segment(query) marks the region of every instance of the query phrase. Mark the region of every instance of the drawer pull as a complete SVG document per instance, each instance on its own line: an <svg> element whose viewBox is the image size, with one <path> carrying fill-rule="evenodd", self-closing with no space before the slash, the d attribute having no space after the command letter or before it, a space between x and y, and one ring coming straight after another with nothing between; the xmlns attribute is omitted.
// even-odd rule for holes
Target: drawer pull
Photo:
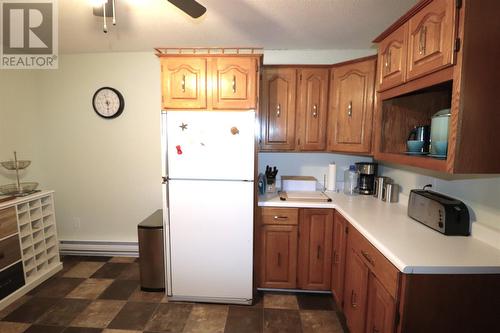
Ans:
<svg viewBox="0 0 500 333"><path fill-rule="evenodd" d="M277 264L279 268L281 265L281 255L278 251L277 260Z"/></svg>
<svg viewBox="0 0 500 333"><path fill-rule="evenodd" d="M287 220L288 218L287 216L277 215L272 218L275 220Z"/></svg>
<svg viewBox="0 0 500 333"><path fill-rule="evenodd" d="M319 260L320 259L321 247L319 244L317 247L317 259Z"/></svg>
<svg viewBox="0 0 500 333"><path fill-rule="evenodd" d="M380 333L380 330L378 329L374 326L372 332L373 333Z"/></svg>
<svg viewBox="0 0 500 333"><path fill-rule="evenodd" d="M232 90L233 94L236 93L236 77L237 76L233 75L232 82Z"/></svg>
<svg viewBox="0 0 500 333"><path fill-rule="evenodd" d="M352 117L353 110L352 101L350 101L347 108L347 113L348 117Z"/></svg>
<svg viewBox="0 0 500 333"><path fill-rule="evenodd" d="M357 304L356 299L357 298L356 294L354 290L352 290L351 295L351 305L353 308L357 308Z"/></svg>
<svg viewBox="0 0 500 333"><path fill-rule="evenodd" d="M369 253L365 251L361 251L361 253L366 260L372 265L374 266L375 264L373 259L369 254Z"/></svg>
<svg viewBox="0 0 500 333"><path fill-rule="evenodd" d="M279 103L276 108L276 117L280 117L281 113L281 106Z"/></svg>

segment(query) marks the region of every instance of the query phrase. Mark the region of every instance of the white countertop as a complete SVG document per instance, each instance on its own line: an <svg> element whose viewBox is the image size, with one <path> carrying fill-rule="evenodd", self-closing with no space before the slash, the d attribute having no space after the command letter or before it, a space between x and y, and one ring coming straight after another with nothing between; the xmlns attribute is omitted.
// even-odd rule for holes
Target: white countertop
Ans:
<svg viewBox="0 0 500 333"><path fill-rule="evenodd" d="M500 250L472 237L456 236L446 236L423 225L407 216L407 207L401 204L393 203L389 204L370 196L347 196L342 193L326 192L333 202L318 203L291 201L281 201L277 195L267 195L259 198L258 206L314 208L333 208L337 210L386 257L390 261L403 273L428 274L500 274Z"/></svg>
<svg viewBox="0 0 500 333"><path fill-rule="evenodd" d="M34 193L33 194L22 197L17 197L11 200L3 202L0 203L0 209L12 206L38 198L54 192L53 190L42 190L42 191ZM7 196L0 196L0 198L4 198Z"/></svg>

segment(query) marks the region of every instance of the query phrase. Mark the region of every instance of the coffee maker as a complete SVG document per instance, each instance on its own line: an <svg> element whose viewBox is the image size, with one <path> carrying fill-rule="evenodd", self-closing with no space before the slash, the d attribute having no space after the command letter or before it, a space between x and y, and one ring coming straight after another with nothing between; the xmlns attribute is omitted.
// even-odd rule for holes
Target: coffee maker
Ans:
<svg viewBox="0 0 500 333"><path fill-rule="evenodd" d="M355 162L356 168L359 174L358 183L358 190L359 194L369 195L373 195L374 191L374 187L375 177L377 176L377 172L378 164L371 162L360 162L356 163Z"/></svg>

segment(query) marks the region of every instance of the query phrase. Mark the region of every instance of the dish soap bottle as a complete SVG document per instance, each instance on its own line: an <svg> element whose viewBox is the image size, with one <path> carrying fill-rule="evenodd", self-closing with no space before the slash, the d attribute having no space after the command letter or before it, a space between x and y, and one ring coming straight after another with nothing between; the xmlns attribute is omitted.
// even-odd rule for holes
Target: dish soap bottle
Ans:
<svg viewBox="0 0 500 333"><path fill-rule="evenodd" d="M356 169L355 165L351 165L348 167L350 168L345 170L344 175L344 194L349 195L356 195L357 193L358 181L359 175Z"/></svg>

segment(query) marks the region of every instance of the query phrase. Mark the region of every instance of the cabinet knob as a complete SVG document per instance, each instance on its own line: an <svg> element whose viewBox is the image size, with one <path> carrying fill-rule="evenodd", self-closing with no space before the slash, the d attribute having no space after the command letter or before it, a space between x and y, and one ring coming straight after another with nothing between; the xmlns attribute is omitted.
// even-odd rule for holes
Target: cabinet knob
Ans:
<svg viewBox="0 0 500 333"><path fill-rule="evenodd" d="M349 103L347 109L347 113L348 117L351 117L352 115L352 101L349 101Z"/></svg>

